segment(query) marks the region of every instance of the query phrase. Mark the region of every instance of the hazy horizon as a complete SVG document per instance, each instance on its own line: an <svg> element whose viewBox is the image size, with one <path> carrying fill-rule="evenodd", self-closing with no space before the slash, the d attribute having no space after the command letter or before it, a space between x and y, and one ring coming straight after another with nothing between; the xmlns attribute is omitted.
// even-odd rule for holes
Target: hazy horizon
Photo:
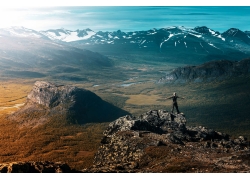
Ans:
<svg viewBox="0 0 250 180"><path fill-rule="evenodd" d="M29 7L25 8L24 7L14 8L9 7L1 9L1 14L0 18L1 22L0 28L15 26L21 26L39 31L43 30L64 28L66 29L73 30L90 28L94 31L115 31L119 30L127 32L132 31L148 30L154 28L162 28L174 26L183 26L189 28L193 28L197 26L206 26L216 31L223 32L231 28L237 28L243 31L250 31L250 24L248 23L250 14L250 6L54 6L52 7L37 7L33 8Z"/></svg>

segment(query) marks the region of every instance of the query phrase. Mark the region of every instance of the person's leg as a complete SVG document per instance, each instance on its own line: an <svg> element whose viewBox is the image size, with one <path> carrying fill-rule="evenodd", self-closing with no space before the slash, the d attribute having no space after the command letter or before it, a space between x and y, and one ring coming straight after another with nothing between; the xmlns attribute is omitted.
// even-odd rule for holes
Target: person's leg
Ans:
<svg viewBox="0 0 250 180"><path fill-rule="evenodd" d="M178 115L180 113L178 107L178 105L176 103L175 105L177 112Z"/></svg>

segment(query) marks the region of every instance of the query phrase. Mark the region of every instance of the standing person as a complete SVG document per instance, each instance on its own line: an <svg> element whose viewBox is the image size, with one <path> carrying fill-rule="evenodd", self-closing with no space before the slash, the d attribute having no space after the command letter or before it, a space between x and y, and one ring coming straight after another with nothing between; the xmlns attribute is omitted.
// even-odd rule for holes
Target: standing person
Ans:
<svg viewBox="0 0 250 180"><path fill-rule="evenodd" d="M174 95L165 99L172 99L173 101L171 113L172 112L173 113L175 107L178 115L179 113L180 115L180 112L178 108L177 99L178 98L185 99L182 97L177 96L175 92L172 94Z"/></svg>

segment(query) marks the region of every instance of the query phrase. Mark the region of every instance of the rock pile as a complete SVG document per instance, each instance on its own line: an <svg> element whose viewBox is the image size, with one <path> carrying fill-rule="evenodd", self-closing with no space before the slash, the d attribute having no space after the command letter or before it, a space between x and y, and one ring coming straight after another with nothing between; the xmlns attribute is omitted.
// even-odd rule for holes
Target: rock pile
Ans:
<svg viewBox="0 0 250 180"><path fill-rule="evenodd" d="M145 113L138 117L126 116L120 118L109 124L109 126L104 133L104 136L98 151L95 156L93 168L83 170L83 172L144 172L146 171L139 168L140 164L143 160L147 148L154 147L167 146L171 145L173 149L170 151L175 151L175 149L180 149L190 143L194 143L191 147L198 146L192 150L194 154L200 155L197 149L206 148L212 148L220 151L221 152L232 152L242 150L249 150L249 142L242 136L237 139L231 140L228 135L211 129L199 126L200 127L190 127L186 126L186 119L184 114L173 114L163 110L152 110Z"/></svg>

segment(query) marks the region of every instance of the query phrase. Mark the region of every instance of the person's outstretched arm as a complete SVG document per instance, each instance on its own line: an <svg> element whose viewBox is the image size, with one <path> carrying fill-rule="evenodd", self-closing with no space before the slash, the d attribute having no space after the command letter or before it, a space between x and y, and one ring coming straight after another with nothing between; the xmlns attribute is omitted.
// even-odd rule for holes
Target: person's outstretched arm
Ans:
<svg viewBox="0 0 250 180"><path fill-rule="evenodd" d="M171 97L164 98L166 99L170 99L174 96L169 96Z"/></svg>

